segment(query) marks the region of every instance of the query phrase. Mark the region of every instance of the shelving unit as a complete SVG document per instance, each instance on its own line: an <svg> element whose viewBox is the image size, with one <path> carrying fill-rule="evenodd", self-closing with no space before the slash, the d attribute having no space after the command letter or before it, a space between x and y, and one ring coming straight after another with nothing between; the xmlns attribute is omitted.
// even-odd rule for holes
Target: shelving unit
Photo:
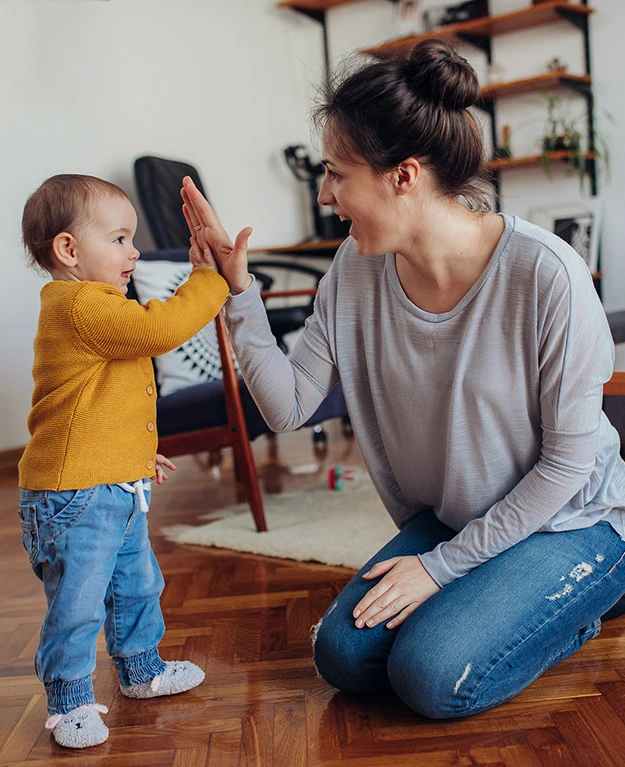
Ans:
<svg viewBox="0 0 625 767"><path fill-rule="evenodd" d="M360 49L359 53L378 57L407 55L419 41L432 38L469 43L485 53L488 63L492 63L491 37L563 21L567 21L583 33L585 73L551 72L531 77L488 84L481 89L479 102L476 106L489 114L494 148L498 146L498 136L495 105L500 99L555 89L569 89L585 98L587 106L587 123L588 151L585 155L585 171L589 177L592 196L597 195L597 177L593 114L594 110L589 43L588 18L595 10L588 6L588 0L548 0L532 6L528 0L528 7L503 14L483 17L388 41L378 46ZM360 0L281 0L277 6L299 11L319 20L323 23L326 63L328 55L325 11L347 4L354 4ZM494 159L486 164L493 171L497 197L499 197L499 174L507 169L537 167L543 164L542 154ZM565 150L548 153L549 164L570 162L572 155Z"/></svg>
<svg viewBox="0 0 625 767"><path fill-rule="evenodd" d="M560 0L551 0L501 15L478 18L390 41L376 47L361 49L360 53L379 57L407 54L421 40L432 38L448 40L454 42L464 41L477 47L485 53L488 63L492 64L491 37L566 20L582 31L584 42L585 74L570 74L566 72L547 73L533 77L486 85L481 91L481 101L476 105L490 115L493 148L499 144L494 103L499 99L532 92L538 92L556 88L567 88L584 96L587 102L587 127L589 150L586 156L586 170L590 180L592 195L597 194L597 184L594 145L593 102L588 33L588 18L595 10L587 6L587 0L577 3ZM539 166L543 163L541 154L528 156L493 160L487 166L496 173L494 180L497 196L499 196L499 172L509 168ZM571 158L567 151L549 153L549 162L566 162Z"/></svg>
<svg viewBox="0 0 625 767"><path fill-rule="evenodd" d="M432 38L451 40L462 40L476 45L490 56L490 46L488 42L492 36L513 32L559 21L564 19L583 29L587 29L587 16L594 12L585 2L577 4L566 0L550 0L543 3L500 15L483 17L434 29L417 35L413 35L389 41L379 46L363 49L359 52L381 56L405 53L421 40Z"/></svg>
<svg viewBox="0 0 625 767"><path fill-rule="evenodd" d="M489 169L494 170L511 167L521 167L538 166L542 164L543 160L542 155L532 155L517 157L495 159L485 163ZM547 153L547 158L549 163L558 162L565 162L570 159L570 153L564 150ZM595 158L595 154L589 151L585 156L586 161L591 163Z"/></svg>
<svg viewBox="0 0 625 767"><path fill-rule="evenodd" d="M555 88L566 87L586 95L592 84L592 79L590 75L575 75L564 72L558 73L547 73L527 78L519 79L512 81L494 83L481 87L481 97L483 101L491 101L510 96L515 96L532 92L549 90Z"/></svg>

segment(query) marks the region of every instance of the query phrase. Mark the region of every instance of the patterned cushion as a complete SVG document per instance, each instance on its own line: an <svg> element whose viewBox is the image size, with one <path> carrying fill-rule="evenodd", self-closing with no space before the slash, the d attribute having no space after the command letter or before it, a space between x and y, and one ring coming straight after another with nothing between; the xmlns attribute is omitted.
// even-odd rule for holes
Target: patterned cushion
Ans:
<svg viewBox="0 0 625 767"><path fill-rule="evenodd" d="M215 325L212 321L188 341L176 349L155 359L159 392L162 397L178 390L201 383L221 379L221 366ZM132 279L139 301L144 304L153 299L165 300L173 294L180 284L186 280L191 270L191 264L166 261L146 261L138 260Z"/></svg>

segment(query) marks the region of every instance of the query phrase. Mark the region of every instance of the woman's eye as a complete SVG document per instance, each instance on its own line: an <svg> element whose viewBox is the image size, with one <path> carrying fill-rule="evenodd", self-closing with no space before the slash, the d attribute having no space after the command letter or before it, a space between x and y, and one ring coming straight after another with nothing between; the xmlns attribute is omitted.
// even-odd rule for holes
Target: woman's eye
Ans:
<svg viewBox="0 0 625 767"><path fill-rule="evenodd" d="M334 181L338 179L338 174L335 172L327 168L326 168L329 178Z"/></svg>

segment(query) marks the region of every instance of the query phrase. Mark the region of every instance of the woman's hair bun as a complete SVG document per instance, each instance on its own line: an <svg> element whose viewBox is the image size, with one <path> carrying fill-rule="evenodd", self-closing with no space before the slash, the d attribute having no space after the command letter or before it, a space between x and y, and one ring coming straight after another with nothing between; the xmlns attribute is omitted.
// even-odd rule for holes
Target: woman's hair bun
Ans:
<svg viewBox="0 0 625 767"><path fill-rule="evenodd" d="M476 72L466 59L460 56L451 45L437 39L427 39L416 45L412 51L406 65L406 79L411 88L423 98L451 110L462 110L477 102L479 95L479 85Z"/></svg>

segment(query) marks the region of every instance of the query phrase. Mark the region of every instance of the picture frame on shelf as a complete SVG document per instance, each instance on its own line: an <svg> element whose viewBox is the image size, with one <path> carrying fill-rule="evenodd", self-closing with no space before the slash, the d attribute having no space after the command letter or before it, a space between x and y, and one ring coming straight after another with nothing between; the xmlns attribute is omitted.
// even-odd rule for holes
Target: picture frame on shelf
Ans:
<svg viewBox="0 0 625 767"><path fill-rule="evenodd" d="M598 271L599 251L601 232L601 210L600 197L591 197L584 200L574 202L553 204L535 208L530 211L530 221L556 234L573 247L585 261L592 274Z"/></svg>

